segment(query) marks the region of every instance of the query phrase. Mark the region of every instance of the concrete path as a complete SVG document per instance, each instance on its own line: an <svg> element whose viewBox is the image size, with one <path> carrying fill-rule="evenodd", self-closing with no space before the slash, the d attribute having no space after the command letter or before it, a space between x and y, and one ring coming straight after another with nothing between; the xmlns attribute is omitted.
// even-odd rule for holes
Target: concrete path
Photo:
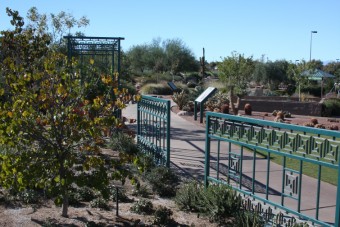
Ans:
<svg viewBox="0 0 340 227"><path fill-rule="evenodd" d="M203 180L204 176L205 148L205 128L191 122L187 121L171 112L171 167L179 173L191 178L198 180ZM336 187L327 183L322 182L321 187L320 208L319 219L330 223L334 223L335 219L336 191ZM310 216L314 217L316 210L316 195L317 181L311 177L303 176L302 187L302 195L301 212ZM272 163L270 165L270 194L269 199L280 204L281 198L280 193L282 189L282 166ZM265 197L265 192L267 165L267 160L258 156L256 163L256 183L255 181L257 195ZM244 152L243 172L245 175L242 183L245 185L242 189L246 189L247 185L251 184L253 173L253 153ZM217 175L213 164L216 159L217 147L216 142L212 142L211 149L211 165L210 176ZM221 144L220 169L227 166L228 161L227 152L227 144ZM137 113L137 105L129 105L123 112L123 116L136 119ZM297 210L297 203L294 199L285 198L285 205ZM236 152L240 152L237 147L231 148ZM220 174L220 178L226 179L226 175ZM136 127L136 124L129 126Z"/></svg>

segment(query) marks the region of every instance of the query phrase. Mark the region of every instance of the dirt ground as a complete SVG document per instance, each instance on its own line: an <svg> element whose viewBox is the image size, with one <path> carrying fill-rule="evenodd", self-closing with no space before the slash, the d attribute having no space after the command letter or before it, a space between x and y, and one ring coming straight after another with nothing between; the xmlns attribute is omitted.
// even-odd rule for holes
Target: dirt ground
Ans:
<svg viewBox="0 0 340 227"><path fill-rule="evenodd" d="M79 207L69 207L69 217L67 218L61 216L61 207L56 207L52 201L45 201L38 205L31 206L29 205L14 205L6 206L0 203L0 227L16 227L21 226L26 227L49 226L78 226L82 227L89 226L153 226L154 215L142 215L134 213L130 210L134 201L138 201L140 198L131 195L132 191L132 186L128 183L123 187L127 195L133 201L126 203L119 202L118 216L116 216L116 202L109 202L110 210L105 210L97 208L92 208L88 203L84 203ZM203 217L198 217L197 213L186 213L178 209L174 201L156 196L150 196L149 200L153 203L154 210L160 206L166 207L172 210L173 213L172 218L177 224L170 226L195 226L199 227L212 226L219 226L216 224L210 223L208 219Z"/></svg>
<svg viewBox="0 0 340 227"><path fill-rule="evenodd" d="M116 216L116 212L115 205L111 204L112 209L108 211L97 208L92 208L88 206L78 208L70 207L69 212L69 217L67 218L61 217L61 208L56 206L50 202L38 207L34 208L30 206L24 207L8 207L0 206L0 226L12 227L23 226L27 227L46 226L90 226L91 223L101 224L96 226L151 226L154 217L150 215L142 215L136 214L130 211L131 203L119 203L119 217ZM161 206L165 206L173 211L173 215L172 218L179 224L175 226L218 226L215 224L211 223L205 218L198 218L196 214L190 214L179 211L173 201L166 199L155 198L151 199L154 207Z"/></svg>

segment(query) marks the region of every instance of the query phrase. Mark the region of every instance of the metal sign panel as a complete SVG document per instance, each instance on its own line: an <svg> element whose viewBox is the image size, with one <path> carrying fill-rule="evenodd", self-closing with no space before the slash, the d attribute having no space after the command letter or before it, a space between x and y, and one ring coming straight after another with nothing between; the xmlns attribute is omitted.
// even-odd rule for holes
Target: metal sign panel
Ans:
<svg viewBox="0 0 340 227"><path fill-rule="evenodd" d="M197 97L195 101L198 102L203 102L213 94L217 89L213 87L209 87L198 97Z"/></svg>

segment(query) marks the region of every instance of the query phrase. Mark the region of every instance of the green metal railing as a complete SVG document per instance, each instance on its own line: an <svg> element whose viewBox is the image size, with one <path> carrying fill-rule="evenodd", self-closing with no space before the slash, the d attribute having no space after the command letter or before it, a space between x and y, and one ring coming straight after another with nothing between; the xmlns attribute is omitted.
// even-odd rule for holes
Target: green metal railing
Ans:
<svg viewBox="0 0 340 227"><path fill-rule="evenodd" d="M340 188L336 186L330 186L334 188L334 200L327 207L322 203L324 193L321 187L325 184L321 179L322 171L331 168L339 183L339 166L340 132L274 122L219 113L207 112L206 117L206 130L205 185L208 186L209 182L227 184L244 196L251 199L246 203L253 200L263 205L261 209L256 208L257 212L261 212L267 221L275 218L283 225L283 213L279 212L279 215L273 215L272 208L278 208L291 217L324 226L340 226ZM316 179L311 180L305 175L306 165L314 165L316 170ZM331 216L331 221L320 218L320 211L327 208L332 210L332 214L327 217ZM273 164L271 160L274 156L279 157L282 161L280 165ZM254 210L254 205L246 205Z"/></svg>
<svg viewBox="0 0 340 227"><path fill-rule="evenodd" d="M164 165L170 168L170 100L166 100L154 97L148 96L143 95L137 106L137 143L141 151L148 155L152 156L157 165Z"/></svg>

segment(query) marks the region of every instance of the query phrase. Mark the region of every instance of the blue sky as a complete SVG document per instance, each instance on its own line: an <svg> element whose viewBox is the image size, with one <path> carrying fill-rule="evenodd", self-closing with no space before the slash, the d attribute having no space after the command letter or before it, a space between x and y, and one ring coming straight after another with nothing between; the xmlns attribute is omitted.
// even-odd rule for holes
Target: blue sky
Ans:
<svg viewBox="0 0 340 227"><path fill-rule="evenodd" d="M18 11L25 17L29 8L35 5L40 13L56 13L63 11L73 14L77 19L84 15L90 19L90 25L83 32L89 36L124 37L125 39L121 44L124 51L135 45L149 43L155 38L168 39L179 38L191 49L197 58L202 56L202 50L204 46L207 61L217 61L230 55L233 50L243 54L247 57L252 56L256 59L260 59L263 54L265 59L273 61L283 59L294 62L298 60L309 60L311 31L315 30L319 33L313 34L312 45L312 58L324 61L335 61L340 58L340 0L237 0L170 0L98 0L94 1L76 0L60 0L56 1L40 0L0 0L0 30L11 28L4 8L9 7Z"/></svg>

